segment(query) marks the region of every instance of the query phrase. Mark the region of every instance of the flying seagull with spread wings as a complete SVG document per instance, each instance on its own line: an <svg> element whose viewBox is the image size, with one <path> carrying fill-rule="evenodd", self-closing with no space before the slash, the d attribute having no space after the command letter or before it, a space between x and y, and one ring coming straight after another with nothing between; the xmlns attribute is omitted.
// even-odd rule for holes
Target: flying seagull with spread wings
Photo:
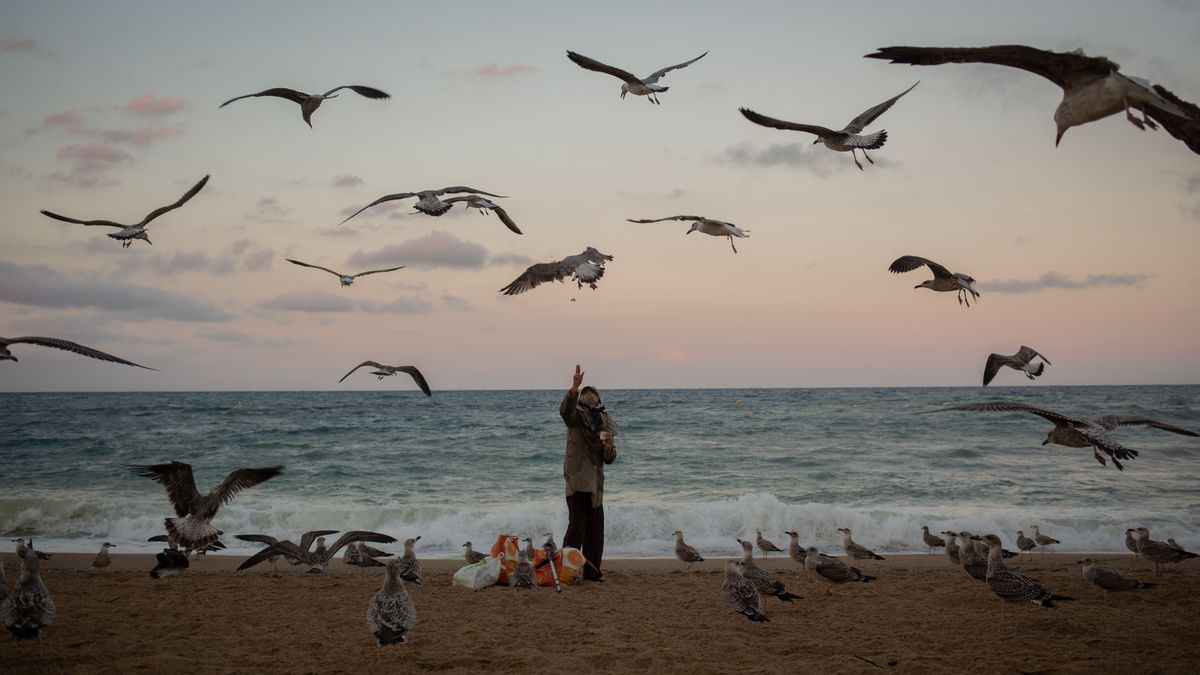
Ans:
<svg viewBox="0 0 1200 675"><path fill-rule="evenodd" d="M157 208L149 213L140 222L131 225L105 220L81 220L64 216L45 210L40 210L43 215L60 221L88 226L104 226L118 228L119 232L106 235L112 238L121 241L123 248L129 247L134 239L140 239L152 245L146 233L147 226L153 221L163 215L182 206L198 193L206 184L209 179L207 174L177 201L169 205Z"/></svg>
<svg viewBox="0 0 1200 675"><path fill-rule="evenodd" d="M7 338L0 337L0 361L10 360L15 362L19 360L9 351L9 346L15 344L31 344L63 350L96 359L151 370L156 370L117 357L98 350L65 340L54 338L30 336Z"/></svg>
<svg viewBox="0 0 1200 675"><path fill-rule="evenodd" d="M218 108L222 108L237 100L254 97L276 97L292 101L300 105L303 119L312 128L311 116L321 105L325 100L338 97L337 91L344 89L349 89L364 97L378 100L391 98L389 94L378 89L360 85L341 85L321 94L308 94L288 88L272 88L256 93L239 96L225 102Z"/></svg>
<svg viewBox="0 0 1200 675"><path fill-rule="evenodd" d="M474 208L479 210L481 214L486 215L487 211L493 211L505 226L513 232L517 234L523 234L515 223L504 209L480 194L472 194L467 196L450 198L443 201L446 204L463 203L466 208Z"/></svg>
<svg viewBox="0 0 1200 675"><path fill-rule="evenodd" d="M394 271L405 268L401 266L390 268L366 271L351 275L343 274L322 266L302 262L294 259L286 258L287 261L299 266L307 267L322 270L330 273L338 277L343 287L350 286L356 278L372 274Z"/></svg>
<svg viewBox="0 0 1200 675"><path fill-rule="evenodd" d="M399 372L403 372L409 374L413 379L417 385L427 396L431 396L431 390L426 380L420 371L414 366L393 366L381 364L373 361L365 361L355 367L340 379L339 383L343 381L360 368L367 367L371 367L376 369L371 374L376 375L380 381L385 377L394 375Z"/></svg>
<svg viewBox="0 0 1200 675"><path fill-rule="evenodd" d="M691 227L685 234L697 231L713 236L722 237L728 237L734 253L738 253L733 241L733 237L744 238L749 237L749 230L744 230L731 223L707 218L700 216L678 215L655 219L627 219L629 222L643 224L667 221L692 221Z"/></svg>
<svg viewBox="0 0 1200 675"><path fill-rule="evenodd" d="M613 256L604 254L589 246L583 253L569 256L557 262L538 263L530 266L523 274L499 291L506 295L514 295L526 292L545 282L554 281L561 281L570 276L580 289L586 283L595 291L597 282L605 272L604 263L612 260Z"/></svg>
<svg viewBox="0 0 1200 675"><path fill-rule="evenodd" d="M965 304L970 307L970 295L977 299L980 295L974 288L975 279L965 274L950 272L947 268L935 262L918 256L906 255L895 260L889 267L889 271L893 273L904 273L917 269L922 266L927 266L934 275L934 279L925 281L913 288L927 288L940 292L957 292L959 305Z"/></svg>
<svg viewBox="0 0 1200 675"><path fill-rule="evenodd" d="M1000 45L978 48L954 48L898 46L882 48L866 57L887 60L892 63L914 65L938 65L950 63L985 63L1021 69L1049 80L1063 89L1063 98L1054 113L1057 146L1069 128L1098 120L1124 111L1128 121L1141 129L1155 129L1159 123L1174 137L1184 142L1194 152L1200 155L1200 108L1182 100L1166 89L1142 78L1123 75L1118 64L1104 57L1086 55L1082 49L1066 52L1056 52L1019 45ZM1140 120L1132 114L1133 109L1141 112Z"/></svg>
<svg viewBox="0 0 1200 675"><path fill-rule="evenodd" d="M855 165L862 171L863 167L857 159L856 152L861 151L868 162L875 164L866 151L878 149L883 146L887 139L886 130L864 135L863 130L891 107L903 96L916 87L919 81L907 90L883 102L868 109L853 119L840 130L836 130L816 125L789 122L765 116L746 108L739 108L740 112L750 121L756 124L777 129L799 131L813 134L818 137L813 144L822 143L831 150L842 152L851 151Z"/></svg>
<svg viewBox="0 0 1200 675"><path fill-rule="evenodd" d="M1182 435L1195 437L1200 435L1195 432L1141 416L1105 415L1090 421L1066 416L1059 413L1017 402L993 401L952 406L927 412L966 411L1016 412L1027 412L1041 417L1055 424L1041 445L1054 444L1078 448L1091 447L1098 462L1106 466L1105 458L1099 452L1107 453L1117 469L1124 470L1120 460L1132 459L1138 455L1138 451L1126 448L1110 438L1110 433L1123 427L1136 426L1147 426Z"/></svg>
<svg viewBox="0 0 1200 675"><path fill-rule="evenodd" d="M1001 367L1008 367L1023 372L1031 380L1043 374L1046 365L1052 365L1048 359L1030 347L1022 346L1015 355L1005 355L993 353L987 358L983 375L983 386L987 386L997 374ZM1036 364L1031 363L1035 358L1039 358L1043 361Z"/></svg>
<svg viewBox="0 0 1200 675"><path fill-rule="evenodd" d="M608 65L572 51L568 51L567 55L570 60L585 69L611 75L623 81L620 96L623 100L628 93L640 96L646 96L647 100L655 104L660 104L656 95L669 89L656 83L671 70L681 69L688 66L704 57L708 52L690 60L676 65L666 67L654 72L646 78L639 78L627 71L613 66Z"/></svg>
<svg viewBox="0 0 1200 675"><path fill-rule="evenodd" d="M164 519L169 538L184 549L204 549L219 538L221 532L212 526L211 522L221 505L230 501L242 490L259 484L283 473L283 466L238 469L232 472L219 484L204 495L198 493L191 466L178 460L165 464L129 467L135 475L150 478L164 486L177 517Z"/></svg>
<svg viewBox="0 0 1200 675"><path fill-rule="evenodd" d="M452 204L442 200L438 197L448 194L470 193L476 195L484 195L490 197L503 198L507 197L464 186L453 186L445 188L425 190L414 192L397 193L386 195L364 206L338 224L343 224L371 207L387 202L417 197L418 201L414 205L415 211L432 216L441 216L452 208ZM515 226L509 226L515 231Z"/></svg>

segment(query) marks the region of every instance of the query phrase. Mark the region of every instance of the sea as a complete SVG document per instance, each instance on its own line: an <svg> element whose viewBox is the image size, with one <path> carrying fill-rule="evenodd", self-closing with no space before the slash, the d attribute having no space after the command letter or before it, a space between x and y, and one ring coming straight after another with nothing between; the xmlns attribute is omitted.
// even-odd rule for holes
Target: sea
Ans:
<svg viewBox="0 0 1200 675"><path fill-rule="evenodd" d="M985 400L1018 400L1080 418L1115 413L1145 416L1200 431L1200 386L924 388L607 390L603 402L619 425L617 461L606 468L605 557L663 557L672 555L675 529L707 556L735 555L738 539L762 534L785 546L785 529L799 532L802 543L840 554L839 526L851 528L857 541L881 553L925 553L920 528L999 534L1011 547L1016 531L1037 524L1070 551L1124 552L1124 529L1146 525L1157 540L1172 537L1189 549L1200 549L1200 439L1143 427L1118 430L1116 439L1141 453L1121 471L1096 463L1090 450L1041 444L1051 424L1034 415L981 412L920 413L945 406ZM0 394L0 533L6 539L27 535L47 551L92 552L106 540L125 553L158 550L145 539L163 532L163 518L172 515L163 487L128 470L130 465L183 461L191 464L202 493L239 467L285 465L283 475L238 494L214 519L231 554L248 554L254 547L232 538L237 533L264 533L294 539L305 530L375 530L401 538L420 536L419 555L456 558L467 540L484 549L503 533L561 538L566 525L562 464L566 432L557 410L564 391L514 391L437 391L432 398L406 391Z"/></svg>

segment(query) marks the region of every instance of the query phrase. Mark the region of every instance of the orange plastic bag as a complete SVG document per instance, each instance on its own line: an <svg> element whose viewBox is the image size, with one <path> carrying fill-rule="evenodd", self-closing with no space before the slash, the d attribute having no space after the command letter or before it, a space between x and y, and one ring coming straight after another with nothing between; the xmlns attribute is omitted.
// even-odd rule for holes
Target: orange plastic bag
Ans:
<svg viewBox="0 0 1200 675"><path fill-rule="evenodd" d="M514 570L518 563L518 552L519 542L516 535L500 534L491 549L489 555L494 558L501 558L501 570L497 585L508 585L508 574Z"/></svg>
<svg viewBox="0 0 1200 675"><path fill-rule="evenodd" d="M556 552L553 561L560 585L571 585L581 574L585 561L581 552L575 548L566 548ZM536 579L539 586L554 586L554 578L549 565L536 566L547 558L544 548L535 549L535 559L534 563Z"/></svg>

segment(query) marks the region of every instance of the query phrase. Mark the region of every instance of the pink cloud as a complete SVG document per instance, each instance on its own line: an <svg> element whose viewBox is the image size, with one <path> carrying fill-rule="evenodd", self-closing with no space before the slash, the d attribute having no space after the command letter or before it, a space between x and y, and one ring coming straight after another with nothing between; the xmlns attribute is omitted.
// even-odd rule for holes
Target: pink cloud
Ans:
<svg viewBox="0 0 1200 675"><path fill-rule="evenodd" d="M108 177L107 173L111 168L129 161L133 158L121 149L108 145L92 144L94 145L71 145L59 149L56 156L61 160L68 160L72 163L69 171L57 171L47 175L50 180L88 188L115 184L115 181Z"/></svg>
<svg viewBox="0 0 1200 675"><path fill-rule="evenodd" d="M183 98L171 97L158 98L147 92L132 100L125 106L125 110L130 113L143 116L157 116L168 115L184 109L189 105Z"/></svg>
<svg viewBox="0 0 1200 675"><path fill-rule="evenodd" d="M497 77L502 78L518 76L533 73L539 70L535 65L516 63L501 65L495 62L491 62L473 69L449 69L444 72L449 75L471 75L483 77Z"/></svg>
<svg viewBox="0 0 1200 675"><path fill-rule="evenodd" d="M364 182L360 177L350 174L339 174L332 177L330 181L330 184L335 187L355 187L363 184Z"/></svg>
<svg viewBox="0 0 1200 675"><path fill-rule="evenodd" d="M107 163L112 164L130 160L131 156L118 148L108 145L71 145L59 149L57 156L61 159L72 159L103 164Z"/></svg>
<svg viewBox="0 0 1200 675"><path fill-rule="evenodd" d="M673 349L666 349L661 352L658 355L659 360L669 362L680 362L689 360L690 356L685 352Z"/></svg>
<svg viewBox="0 0 1200 675"><path fill-rule="evenodd" d="M0 46L3 52L9 53L16 52L31 52L36 51L38 47L35 39L31 38L14 38L10 37L5 39Z"/></svg>
<svg viewBox="0 0 1200 675"><path fill-rule="evenodd" d="M82 114L77 110L73 109L69 109L64 111L45 116L42 121L41 127L67 127L83 125L86 121Z"/></svg>

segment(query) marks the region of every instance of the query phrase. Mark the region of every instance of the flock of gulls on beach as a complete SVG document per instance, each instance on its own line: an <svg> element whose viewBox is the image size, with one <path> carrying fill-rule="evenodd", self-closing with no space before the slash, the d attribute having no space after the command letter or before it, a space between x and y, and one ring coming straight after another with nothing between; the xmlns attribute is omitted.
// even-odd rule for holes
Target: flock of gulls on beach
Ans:
<svg viewBox="0 0 1200 675"><path fill-rule="evenodd" d="M1157 84L1122 74L1117 63L1081 52L1054 52L1016 45L976 48L886 47L866 57L921 67L953 63L988 63L1020 69L1044 77L1063 89L1063 98L1053 115L1057 145L1069 128L1121 113L1139 130L1162 128L1200 155L1200 109ZM420 584L421 568L413 550L419 536L404 541L404 554L397 557L368 545L396 543L390 535L364 531L348 531L327 547L325 538L336 531L305 532L298 543L263 534L239 534L236 538L266 546L239 566L239 570L282 559L319 574L342 548L345 563L359 567L385 566L384 584L368 603L366 624L380 645L404 643L417 618L404 582ZM198 492L189 464L174 461L164 464L131 467L134 474L154 480L164 486L175 515L164 520L165 532L150 539L167 543L151 576L157 579L181 574L189 565L188 556L224 547L213 521L221 506L243 491L281 474L283 466L237 469L206 494ZM1005 559L1060 543L1031 526L1032 540L1017 532L1017 552L1005 551L998 535L945 531L944 539L923 528L922 541L929 549L944 548L946 557L1005 601L1020 600L1048 607L1065 598L1007 565ZM1144 417L1112 415L1086 420L1016 402L981 402L930 411L1028 412L1055 424L1042 443L1093 449L1095 460L1120 468L1139 453L1112 440L1111 432L1127 426L1146 426L1194 437L1195 432ZM15 585L8 591L0 564L0 620L16 638L34 638L55 619L55 606L39 574L39 562L47 556L23 538L16 541L22 569ZM873 165L868 152L884 147L888 131L865 132L868 127L918 85L864 111L839 130L808 123L789 122L741 107L740 113L755 125L810 134L829 150L851 153L854 164L863 171L858 152ZM789 603L798 598L780 580L754 562L752 542L739 539L741 558L727 562L721 596L727 606L755 622L765 622L763 594ZM523 234L513 218L495 200L508 198L464 185L384 195L342 221L382 203L415 198L414 210L438 218L457 204L495 215L513 234ZM505 295L524 293L543 283L568 279L594 289L614 257L589 246L581 253L534 265L500 290ZM696 64L709 52L642 77L569 50L566 57L582 68L621 79L620 97L641 96L656 106L668 88L660 83L670 72ZM925 266L933 276L915 287L957 294L958 304L968 307L981 296L972 277L924 257L903 254L887 268L894 273L907 273ZM787 532L789 557L829 585L872 582L877 578L814 547L801 547L797 532ZM107 235L128 248L136 239L151 244L147 228L159 218L185 205L209 183L206 175L175 202L155 209L135 224L69 217L43 209L44 216L63 222L116 229ZM312 128L312 115L324 103L346 90L375 101L391 98L385 91L369 86L341 85L317 95L279 87L232 98L219 106L254 97L282 98L299 104L303 121ZM1151 540L1148 529L1141 527L1126 532L1126 547L1155 564L1156 575L1166 565L1198 556L1173 544ZM990 383L1003 366L1022 372L1031 380L1042 375L1050 362L1034 349L1023 345L1014 355L990 354L984 366L983 385ZM138 364L64 339L40 337L0 338L0 360L18 361L9 348L26 344L60 349L95 359L144 368ZM691 222L691 231L728 239L735 254L734 238L747 238L750 230L706 216L679 215L629 220L634 223ZM1084 557L1078 561L1088 582L1107 592L1150 588L1153 584L1142 583ZM418 368L364 361L341 378L367 366L380 379L402 372L410 375L426 396L433 393ZM853 562L883 559L853 540L849 528L842 528L844 553ZM331 273L346 287L362 276L400 270L403 266L347 274L290 258L290 263ZM526 538L514 584L532 586L532 539ZM675 555L688 566L705 559L675 531ZM106 541L92 564L97 571L111 562ZM759 534L755 542L764 555L782 550ZM466 542L464 558L472 563L484 557Z"/></svg>

